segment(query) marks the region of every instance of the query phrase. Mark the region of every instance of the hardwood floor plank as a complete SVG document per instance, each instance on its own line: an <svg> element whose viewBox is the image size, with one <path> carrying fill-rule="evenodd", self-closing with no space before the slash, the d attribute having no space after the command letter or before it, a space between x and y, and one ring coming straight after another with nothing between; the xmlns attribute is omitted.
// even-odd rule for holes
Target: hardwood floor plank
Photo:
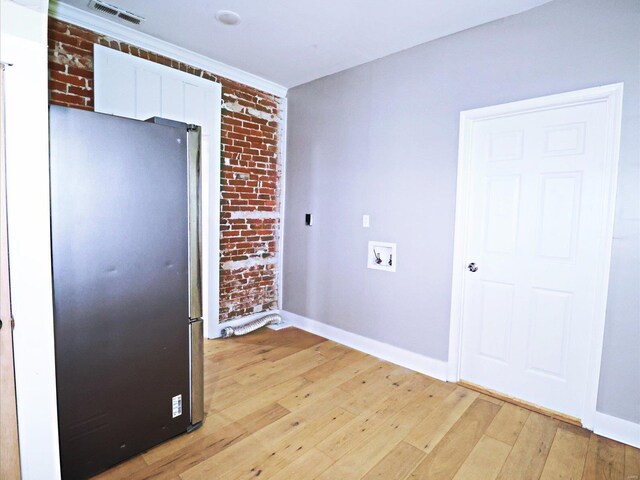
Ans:
<svg viewBox="0 0 640 480"><path fill-rule="evenodd" d="M143 453L142 455L146 463L150 465L166 458L176 452L198 441L203 438L213 434L233 422L231 419L217 412L210 412L205 418L202 427L189 434L185 433L159 445Z"/></svg>
<svg viewBox="0 0 640 480"><path fill-rule="evenodd" d="M625 445L625 463L624 476L625 480L640 480L640 449Z"/></svg>
<svg viewBox="0 0 640 480"><path fill-rule="evenodd" d="M182 474L186 470L193 466L198 465L210 458L230 449L232 453L238 451L234 448L242 439L245 446L255 449L260 448L260 444L249 445L247 438L248 432L237 424L232 423L197 441L165 457L146 468L126 477L129 480L163 479Z"/></svg>
<svg viewBox="0 0 640 480"><path fill-rule="evenodd" d="M598 435L592 434L589 441L587 455L582 480L624 480L625 458L625 446L618 442L602 437Z"/></svg>
<svg viewBox="0 0 640 480"><path fill-rule="evenodd" d="M407 443L401 442L394 448L364 476L362 480L403 480L418 464L423 459L426 454L421 450Z"/></svg>
<svg viewBox="0 0 640 480"><path fill-rule="evenodd" d="M160 479L169 472L180 472L198 460L215 454L230 445L278 420L289 413L286 409L277 404L273 404L264 409L254 412L234 423L222 414L210 415L201 428L189 434L184 434L158 446L142 455L150 466L141 472L141 478L152 477L156 474ZM197 451L204 448L205 455L192 455L193 451ZM225 439L232 438L233 442L220 442L219 438ZM173 459L167 467L167 459ZM233 436L240 431L240 436ZM216 448L209 448L212 444Z"/></svg>
<svg viewBox="0 0 640 480"><path fill-rule="evenodd" d="M408 478L412 479L449 480L453 477L481 438L500 408L497 404L482 400L476 399L441 440L411 474Z"/></svg>
<svg viewBox="0 0 640 480"><path fill-rule="evenodd" d="M366 383L360 383L357 388L347 388L343 386L338 387L351 393L353 397L351 401L343 405L343 408L357 415L366 409L371 407L378 402L379 397L386 397L393 394L395 390L402 389L403 385L407 383L414 373L403 367L398 367L393 369L382 378Z"/></svg>
<svg viewBox="0 0 640 480"><path fill-rule="evenodd" d="M558 427L558 421L542 414L531 412L526 421L498 477L501 480L538 480L541 474Z"/></svg>
<svg viewBox="0 0 640 480"><path fill-rule="evenodd" d="M249 436L221 451L208 456L198 462L189 465L185 465L181 470L180 477L183 479L218 479L220 475L227 473L235 465L240 464L250 458L254 458L267 452L267 446L260 442L255 437Z"/></svg>
<svg viewBox="0 0 640 480"><path fill-rule="evenodd" d="M417 381L416 384L410 383L402 389L383 399L371 409L360 413L354 420L319 444L317 448L335 460L343 456L360 444L367 442L385 422L389 421L398 414L414 400L421 406L418 412L425 415L429 414L429 399L434 403L434 394L438 392L439 385L430 384L423 387ZM407 432L414 426L408 425Z"/></svg>
<svg viewBox="0 0 640 480"><path fill-rule="evenodd" d="M293 430L274 441L269 442L269 450L266 454L252 455L248 454L244 462L227 467L226 471L215 475L217 480L233 480L250 479L259 476L270 478L278 472L312 449L317 443L341 427L354 417L349 413L341 408L337 408L301 427Z"/></svg>
<svg viewBox="0 0 640 480"><path fill-rule="evenodd" d="M582 478L589 440L588 436L578 434L567 429L558 428L543 470L540 480L552 480L556 479L579 480Z"/></svg>
<svg viewBox="0 0 640 480"><path fill-rule="evenodd" d="M576 435L584 437L588 440L591 436L592 432L580 426L578 426L568 423L559 420L558 424L558 428L566 430Z"/></svg>
<svg viewBox="0 0 640 480"><path fill-rule="evenodd" d="M333 463L332 459L317 449L311 449L293 462L289 464L270 478L272 480L314 479L329 467Z"/></svg>
<svg viewBox="0 0 640 480"><path fill-rule="evenodd" d="M250 472L254 465L248 466L249 463L255 463L271 457L280 452L282 457L285 453L291 454L295 439L300 438L301 432L310 433L321 425L331 431L340 427L342 423L350 420L351 416L346 412L339 416L332 412L337 409L327 401L324 405L320 405L294 412L263 428L248 436L244 440L217 455L210 457L180 474L184 479L188 479L233 477L233 475L241 475L246 467ZM266 469L269 465L261 464L258 469ZM336 417L337 422L332 424L328 420Z"/></svg>
<svg viewBox="0 0 640 480"><path fill-rule="evenodd" d="M345 354L348 352L355 350L330 340L326 340L323 342L319 343L313 347L314 351L324 356L328 359L333 359Z"/></svg>
<svg viewBox="0 0 640 480"><path fill-rule="evenodd" d="M317 378L313 375L306 374L302 377L310 383L280 400L279 403L290 410L295 410L316 402L318 397L323 395L326 391L335 388L354 375L364 371L376 364L378 360L368 356L354 356L358 360L354 360L350 357L347 363L343 357L333 365L336 369L328 373L323 377ZM329 364L329 362L321 366L322 367ZM342 368L337 368L342 364ZM316 378L316 380L311 380L311 378Z"/></svg>
<svg viewBox="0 0 640 480"><path fill-rule="evenodd" d="M277 403L273 403L253 412L242 418L238 419L235 423L242 427L250 434L254 433L286 416L291 412Z"/></svg>
<svg viewBox="0 0 640 480"><path fill-rule="evenodd" d="M236 403L224 409L222 413L234 419L239 419L249 414L253 411L258 410L272 403L277 402L288 395L308 384L308 381L301 377L295 377L291 379L275 385Z"/></svg>
<svg viewBox="0 0 640 480"><path fill-rule="evenodd" d="M487 436L486 431L455 475L454 480L495 480L511 450L511 445L502 442L491 437Z"/></svg>
<svg viewBox="0 0 640 480"><path fill-rule="evenodd" d="M430 415L412 429L405 441L423 450L427 453L431 452L445 435L477 398L479 394L463 387L456 387L454 391L448 395Z"/></svg>
<svg viewBox="0 0 640 480"><path fill-rule="evenodd" d="M142 470L147 468L147 464L142 455L138 455L98 475L93 477L96 480L117 480L125 478L129 478Z"/></svg>
<svg viewBox="0 0 640 480"><path fill-rule="evenodd" d="M400 428L402 424L395 418L376 429L374 433L366 442L358 443L344 455L342 456L318 477L319 480L358 479L363 476L389 453L403 438L406 432Z"/></svg>
<svg viewBox="0 0 640 480"><path fill-rule="evenodd" d="M504 405L505 401L502 400L488 395L487 394L481 393L478 398L495 404L500 406Z"/></svg>
<svg viewBox="0 0 640 480"><path fill-rule="evenodd" d="M328 361L327 357L315 351L314 347L299 351L280 360L265 362L242 369L232 374L233 379L240 384L245 385L249 385L260 382L267 383L276 376L290 378L300 375L311 369Z"/></svg>
<svg viewBox="0 0 640 480"><path fill-rule="evenodd" d="M355 395L356 395L361 391L366 391L370 389L370 385L378 381L384 380L385 377L390 374L399 367L391 363L382 361L377 361L372 367L350 378L341 384L339 387Z"/></svg>
<svg viewBox="0 0 640 480"><path fill-rule="evenodd" d="M496 416L494 420L487 430L487 435L510 445L514 444L524 425L530 413L530 411L510 403L504 403L500 411Z"/></svg>
<svg viewBox="0 0 640 480"><path fill-rule="evenodd" d="M314 382L321 380L345 368L349 367L358 361L366 359L367 367L357 371L352 376L356 375L367 369L372 367L377 364L377 359L361 352L350 350L330 359L330 361L325 363L306 372L303 376L308 380Z"/></svg>

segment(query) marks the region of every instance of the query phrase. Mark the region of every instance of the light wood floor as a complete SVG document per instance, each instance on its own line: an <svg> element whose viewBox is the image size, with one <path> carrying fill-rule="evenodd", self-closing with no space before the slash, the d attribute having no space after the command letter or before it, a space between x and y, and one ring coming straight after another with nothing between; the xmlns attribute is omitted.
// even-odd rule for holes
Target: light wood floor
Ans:
<svg viewBox="0 0 640 480"><path fill-rule="evenodd" d="M256 479L299 480L404 479L506 479L576 479L640 480L640 450L601 437L579 428L449 383L445 383L380 360L291 327L277 332L265 329L246 336L224 340L213 340L205 342L206 421L200 430L173 439L102 474L99 479Z"/></svg>

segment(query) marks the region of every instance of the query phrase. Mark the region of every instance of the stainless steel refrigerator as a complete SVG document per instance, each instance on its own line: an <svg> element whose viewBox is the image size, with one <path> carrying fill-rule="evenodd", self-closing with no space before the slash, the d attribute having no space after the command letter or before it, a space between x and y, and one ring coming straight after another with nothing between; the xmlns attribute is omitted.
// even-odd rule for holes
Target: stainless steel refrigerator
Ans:
<svg viewBox="0 0 640 480"><path fill-rule="evenodd" d="M64 479L86 478L176 435L197 428L203 420L203 395L200 248L200 127L156 118L145 122L52 105L50 115L51 228L58 416L62 474Z"/></svg>

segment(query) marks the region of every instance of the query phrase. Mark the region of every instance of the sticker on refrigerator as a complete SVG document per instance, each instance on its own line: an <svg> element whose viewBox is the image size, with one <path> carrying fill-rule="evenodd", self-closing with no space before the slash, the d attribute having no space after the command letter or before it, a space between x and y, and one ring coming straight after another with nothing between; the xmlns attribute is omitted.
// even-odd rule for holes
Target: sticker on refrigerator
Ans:
<svg viewBox="0 0 640 480"><path fill-rule="evenodd" d="M172 418L176 418L182 414L182 394L172 397Z"/></svg>

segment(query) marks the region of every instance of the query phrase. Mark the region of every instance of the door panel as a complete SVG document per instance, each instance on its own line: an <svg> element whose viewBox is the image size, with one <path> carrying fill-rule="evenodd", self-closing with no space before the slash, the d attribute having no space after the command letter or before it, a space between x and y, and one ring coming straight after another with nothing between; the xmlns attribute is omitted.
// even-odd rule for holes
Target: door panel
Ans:
<svg viewBox="0 0 640 480"><path fill-rule="evenodd" d="M135 99L136 103L135 111L137 120L146 120L155 116L162 110L162 97L161 76L154 72L150 72L143 70L136 70L136 95Z"/></svg>
<svg viewBox="0 0 640 480"><path fill-rule="evenodd" d="M485 281L482 285L482 309L480 331L480 353L485 356L506 363L509 357L510 327L514 304L514 286L502 283Z"/></svg>
<svg viewBox="0 0 640 480"><path fill-rule="evenodd" d="M540 373L553 376L562 381L566 381L567 359L567 346L570 335L569 328L571 324L572 302L573 294L566 292L561 292L537 288L532 288L532 303L527 351L528 356L527 369L533 373Z"/></svg>
<svg viewBox="0 0 640 480"><path fill-rule="evenodd" d="M518 212L519 208L520 175L506 175L487 178L487 213L485 231L485 248L488 253L513 253L517 243Z"/></svg>
<svg viewBox="0 0 640 480"><path fill-rule="evenodd" d="M184 118L184 84L180 80L169 77L163 77L161 84L161 109L152 116L160 116L164 118L172 119L180 121Z"/></svg>
<svg viewBox="0 0 640 480"><path fill-rule="evenodd" d="M568 106L489 119L473 125L471 154L471 182L467 263L474 262L479 266L477 273L466 272L461 364L462 379L577 417L581 415L586 389L586 368L589 358L589 332L585 325L592 325L597 291L592 259L598 255L598 241L604 212L605 142L607 114L605 102Z"/></svg>
<svg viewBox="0 0 640 480"><path fill-rule="evenodd" d="M103 75L98 75L94 76L94 81L96 92L100 91L105 91L104 96L100 97L96 94L95 100L96 106L96 111L104 111L99 107L103 104L109 105L108 113L120 116L132 118L136 118L136 69L121 58L116 58L110 59L108 65L103 65L103 59L99 56L95 56L95 69L104 72Z"/></svg>
<svg viewBox="0 0 640 480"><path fill-rule="evenodd" d="M577 239L577 234L581 195L581 172L574 173L546 174L541 175L541 190L540 194L541 202L539 217L539 224L537 236L537 254L541 256L565 260L571 260L575 251L575 243Z"/></svg>

